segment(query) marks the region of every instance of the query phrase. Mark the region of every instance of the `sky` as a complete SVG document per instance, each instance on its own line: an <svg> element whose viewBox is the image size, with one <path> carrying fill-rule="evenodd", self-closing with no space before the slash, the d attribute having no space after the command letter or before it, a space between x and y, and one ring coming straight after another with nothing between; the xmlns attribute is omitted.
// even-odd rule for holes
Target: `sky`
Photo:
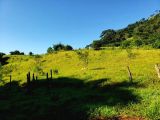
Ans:
<svg viewBox="0 0 160 120"><path fill-rule="evenodd" d="M143 18L147 18L151 15L157 10L160 10L160 0L0 0L0 52L9 53L10 51L19 50L22 52L28 53L31 51L36 54L46 53L47 48L55 44L59 43L68 44L76 48L82 48L89 44L94 40L98 40L102 31L108 29L113 29L117 30L125 27L129 24L133 23Z"/></svg>

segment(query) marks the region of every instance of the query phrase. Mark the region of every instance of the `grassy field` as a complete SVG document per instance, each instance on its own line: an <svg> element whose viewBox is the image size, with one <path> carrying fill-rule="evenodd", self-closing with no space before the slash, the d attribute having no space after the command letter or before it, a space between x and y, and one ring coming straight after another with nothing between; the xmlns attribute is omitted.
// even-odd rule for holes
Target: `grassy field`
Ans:
<svg viewBox="0 0 160 120"><path fill-rule="evenodd" d="M108 49L110 50L99 50L101 51L88 50L88 65L83 60L79 58L76 51L67 51L69 52L62 51L47 55L35 56L9 56L8 64L3 67L3 80L6 82L0 86L0 117L3 120L53 120L64 120L68 119L79 120L94 120L111 118L116 117L133 117L149 119L158 120L160 119L160 79L158 78L154 67L156 63L160 63L160 50L143 50L139 49L127 50L114 49L114 50ZM26 75L29 71L39 77L38 80L31 85L31 90L30 94L26 93ZM52 75L54 79L49 81L50 86L47 87L46 73L50 71L50 69L59 72ZM133 75L133 83L129 83L129 78L127 70L128 65ZM12 87L10 88L8 83L10 74L12 74Z"/></svg>

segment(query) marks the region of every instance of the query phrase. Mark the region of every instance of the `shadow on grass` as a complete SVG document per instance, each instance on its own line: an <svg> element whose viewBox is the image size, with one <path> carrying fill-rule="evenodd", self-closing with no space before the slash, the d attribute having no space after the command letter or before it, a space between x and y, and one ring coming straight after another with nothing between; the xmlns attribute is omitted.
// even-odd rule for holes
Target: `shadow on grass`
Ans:
<svg viewBox="0 0 160 120"><path fill-rule="evenodd" d="M14 81L10 84L6 84L0 87L0 118L3 120L60 120L87 120L88 116L88 111L91 109L87 106L92 106L92 110L99 106L107 105L112 107L117 105L126 106L131 103L135 103L139 102L140 98L136 95L133 92L130 88L138 87L138 83L130 84L126 82L115 83L111 84L103 84L110 79L104 79L91 81L87 82L84 80L72 78L59 78L52 80L40 80L32 82L29 88L31 92L27 93L27 84L20 85L19 82Z"/></svg>
<svg viewBox="0 0 160 120"><path fill-rule="evenodd" d="M0 58L0 63L3 65L5 65L9 63L7 62L9 58L10 57L2 57L4 58Z"/></svg>

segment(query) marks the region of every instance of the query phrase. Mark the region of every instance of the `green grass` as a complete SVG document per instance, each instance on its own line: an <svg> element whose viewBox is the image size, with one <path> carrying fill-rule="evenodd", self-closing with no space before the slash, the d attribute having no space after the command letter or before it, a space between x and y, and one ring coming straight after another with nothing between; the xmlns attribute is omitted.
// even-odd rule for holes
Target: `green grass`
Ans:
<svg viewBox="0 0 160 120"><path fill-rule="evenodd" d="M154 66L156 63L160 63L160 50L144 50L140 49L128 50L123 50L117 49L111 50L107 50L95 51L89 49L89 63L86 70L84 67L84 63L78 57L75 51L66 52L62 52L46 55L42 55L38 59L33 56L10 56L9 63L3 66L3 79L6 83L9 82L10 71L12 71L12 79L16 82L12 82L13 86L9 88L8 84L1 85L0 89L0 118L7 120L13 119L18 120L42 120L62 120L68 118L75 120L81 120L97 118L110 118L116 116L136 116L156 120L160 119L160 82L155 71ZM29 71L38 75L39 80L33 84L30 94L26 93L26 85L23 84L26 82L26 73ZM54 79L50 81L50 89L48 86L45 74L51 70L49 69L58 70L58 74L53 74ZM130 66L131 71L133 75L134 84L130 84L126 66Z"/></svg>

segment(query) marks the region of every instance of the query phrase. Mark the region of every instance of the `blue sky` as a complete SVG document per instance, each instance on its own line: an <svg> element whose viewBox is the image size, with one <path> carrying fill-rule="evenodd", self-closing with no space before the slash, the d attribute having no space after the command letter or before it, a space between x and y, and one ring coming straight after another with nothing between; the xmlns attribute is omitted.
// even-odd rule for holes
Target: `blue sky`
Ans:
<svg viewBox="0 0 160 120"><path fill-rule="evenodd" d="M80 48L84 47L89 44L94 40L99 38L101 32L106 29L118 29L126 27L129 24L139 20L142 18L146 18L153 14L155 10L160 10L160 0L0 0L0 52L10 53L9 52L17 49L26 53L30 51L37 53L45 53L48 47L60 42L65 44L69 44L76 48Z"/></svg>

